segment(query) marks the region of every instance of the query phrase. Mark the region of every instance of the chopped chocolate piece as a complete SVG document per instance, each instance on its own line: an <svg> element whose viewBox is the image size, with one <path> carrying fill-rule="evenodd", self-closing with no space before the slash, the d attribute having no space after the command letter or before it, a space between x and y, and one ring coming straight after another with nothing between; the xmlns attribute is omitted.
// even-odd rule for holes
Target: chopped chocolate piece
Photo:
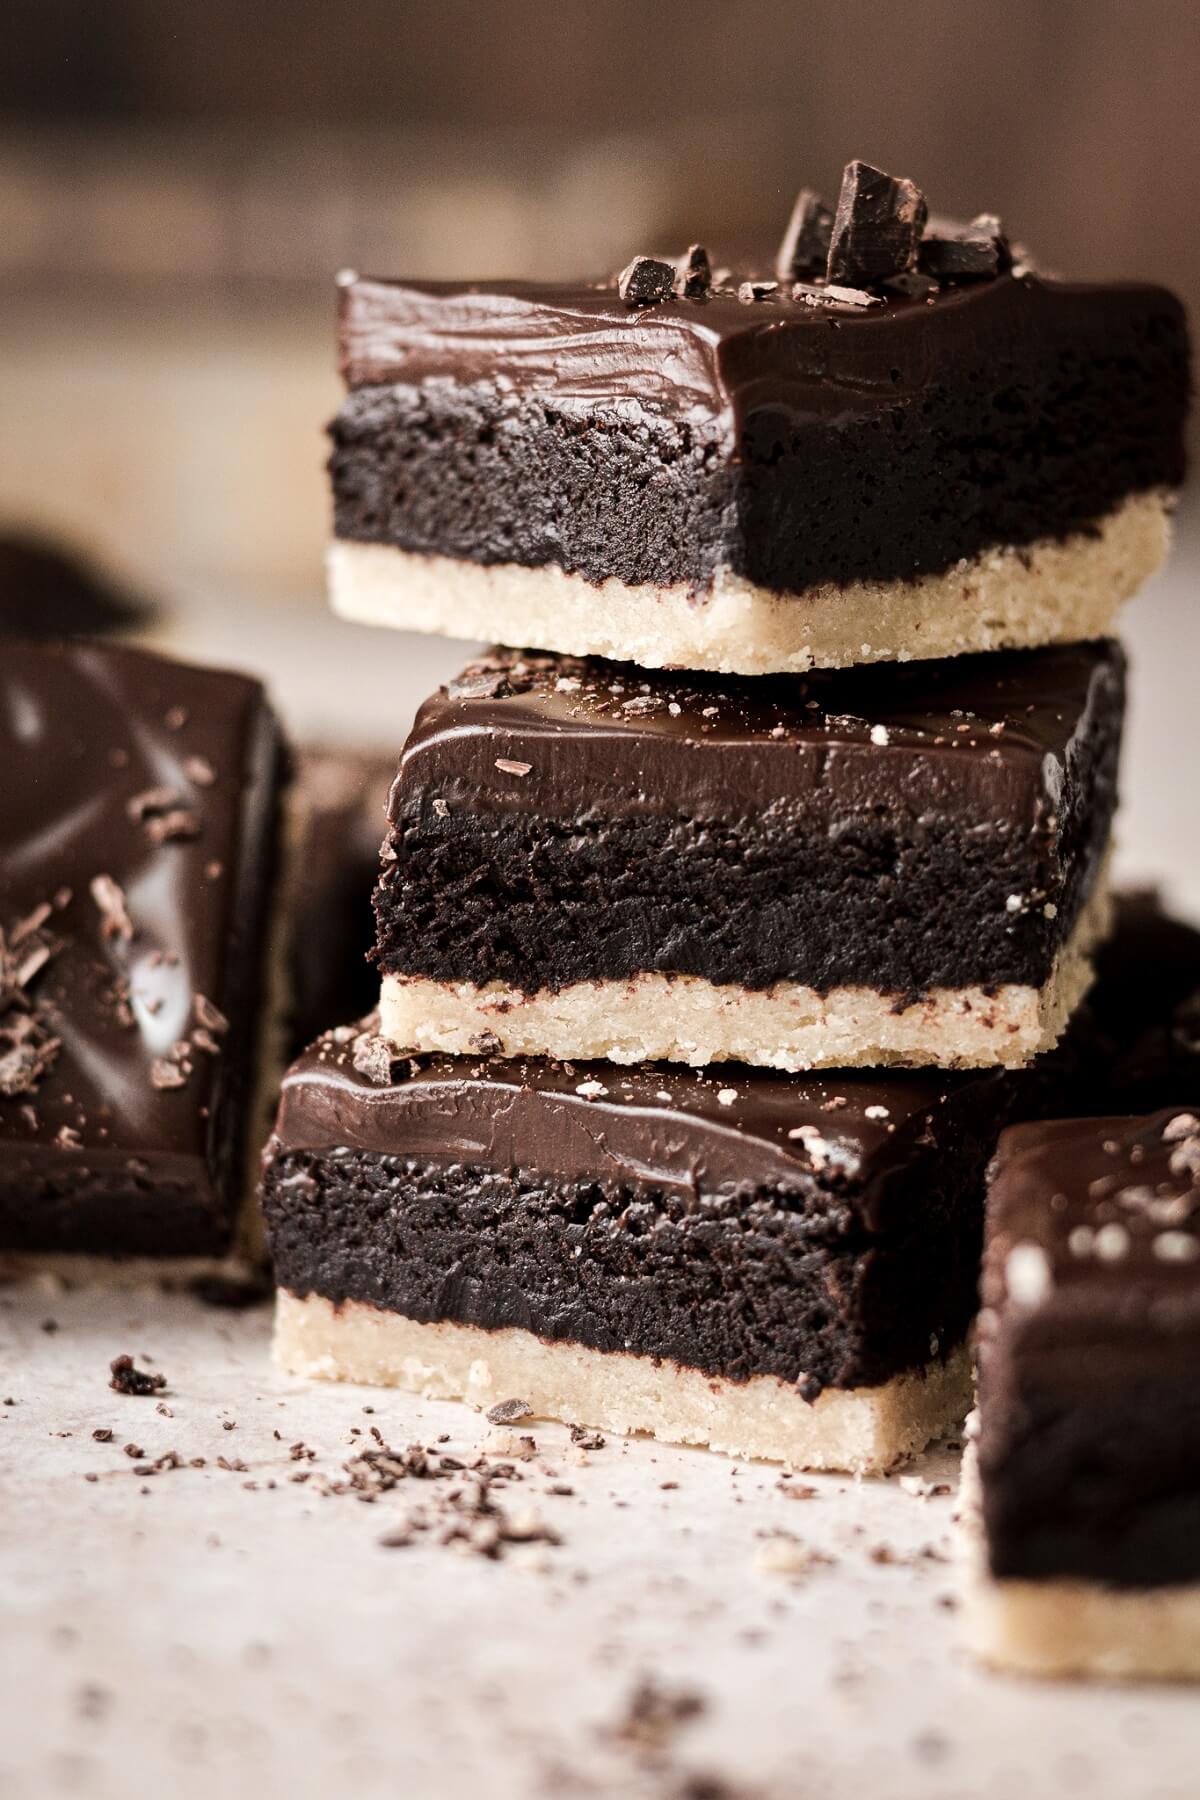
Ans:
<svg viewBox="0 0 1200 1800"><path fill-rule="evenodd" d="M1102 870L1110 835L1123 711L1124 661L1118 645L1110 643L774 680L658 675L607 663L496 650L422 706L391 793L389 849L375 894L383 1034L393 1042L467 1055L485 1033L505 1054L770 1063L783 1068L877 1062L1024 1062L1058 1034L1088 983L1087 947L1102 926ZM496 744L532 768L520 783L496 774ZM444 792L456 798L445 816L432 803Z"/></svg>
<svg viewBox="0 0 1200 1800"><path fill-rule="evenodd" d="M282 755L278 731L258 683L224 672L189 667L140 652L85 643L57 647L9 643L0 659L0 884L0 1003L0 1251L198 1257L226 1254L245 1198L242 1146L254 1076L260 972L272 882ZM198 756L222 774L204 793L204 846L185 839L158 846L145 828L155 808L191 791L183 760ZM218 882L203 878L204 863L216 851L227 872ZM194 1016L212 1041L202 1048L190 1028Z"/></svg>
<svg viewBox="0 0 1200 1800"><path fill-rule="evenodd" d="M980 1564L969 1587L968 1628L975 1647L988 1658L1046 1674L1200 1675L1200 1422L1194 1388L1200 1345L1200 1130L1194 1112L1168 1108L1145 1117L1107 1117L1018 1127L1003 1133L991 1176L981 1322L977 1480Z"/></svg>
<svg viewBox="0 0 1200 1800"><path fill-rule="evenodd" d="M927 213L925 198L910 180L893 178L863 161L853 161L846 166L833 224L826 272L828 281L852 287L869 287L914 267Z"/></svg>
<svg viewBox="0 0 1200 1800"><path fill-rule="evenodd" d="M918 263L921 271L939 280L991 279L1011 266L1012 259L1007 240L999 220L994 216L985 214L973 219L967 226L933 225L927 229L919 247Z"/></svg>
<svg viewBox="0 0 1200 1800"><path fill-rule="evenodd" d="M833 223L833 212L816 192L806 187L800 190L776 258L776 273L782 284L824 275L828 261Z"/></svg>
<svg viewBox="0 0 1200 1800"><path fill-rule="evenodd" d="M882 297L870 293L865 290L829 284L815 285L798 282L792 288L793 297L811 305L835 305L862 309L884 305Z"/></svg>
<svg viewBox="0 0 1200 1800"><path fill-rule="evenodd" d="M167 1379L164 1374L147 1372L136 1367L131 1356L126 1353L116 1356L110 1364L111 1376L109 1386L117 1392L132 1396L147 1396L160 1392L167 1387ZM127 1446L127 1452L142 1457L143 1451L130 1452Z"/></svg>
<svg viewBox="0 0 1200 1800"><path fill-rule="evenodd" d="M908 262L890 249L874 306L860 299L877 282L850 269L834 281L841 297L778 289L767 304L743 304L737 290L759 272L744 268L698 301L673 293L639 311L603 284L353 282L340 290L342 366L351 390L331 430L336 532L330 564L334 606L349 617L666 665L763 673L1098 637L1110 632L1116 609L1163 558L1169 493L1182 478L1189 379L1183 311L1167 293L1145 286L1090 286L1011 275L897 291L912 276L917 209L910 195L895 211Z"/></svg>
<svg viewBox="0 0 1200 1800"><path fill-rule="evenodd" d="M120 589L70 547L22 534L0 536L0 632L17 638L48 640L76 635L94 637L148 620L153 610L146 601Z"/></svg>
<svg viewBox="0 0 1200 1800"><path fill-rule="evenodd" d="M701 298L707 295L712 281L712 275L707 251L703 245L692 244L676 266L674 289L676 294L685 298Z"/></svg>
<svg viewBox="0 0 1200 1800"><path fill-rule="evenodd" d="M398 1063L386 1088L362 1075L339 1032L315 1044L288 1074L264 1167L264 1203L281 1300L278 1351L291 1368L405 1384L414 1369L445 1393L519 1395L534 1416L574 1419L813 1466L883 1465L953 1422L966 1396L964 1338L975 1304L984 1169L999 1122L1058 1093L1054 1058L1032 1075L838 1073L836 1091L847 1103L830 1115L828 1083L743 1069L729 1104L720 1081L665 1066L587 1069L551 1061Z"/></svg>
<svg viewBox="0 0 1200 1800"><path fill-rule="evenodd" d="M664 260L642 255L634 258L620 274L617 284L621 299L631 306L648 306L670 298L674 288L676 273L674 265Z"/></svg>
<svg viewBox="0 0 1200 1800"><path fill-rule="evenodd" d="M779 283L772 280L749 280L741 283L738 288L738 297L740 302L752 302L770 299L779 293Z"/></svg>

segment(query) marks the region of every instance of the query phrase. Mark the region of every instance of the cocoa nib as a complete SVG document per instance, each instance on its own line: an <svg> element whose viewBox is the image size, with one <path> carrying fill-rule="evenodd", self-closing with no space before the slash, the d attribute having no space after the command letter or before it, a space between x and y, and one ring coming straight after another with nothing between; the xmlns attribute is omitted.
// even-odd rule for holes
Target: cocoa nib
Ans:
<svg viewBox="0 0 1200 1800"><path fill-rule="evenodd" d="M114 1391L131 1396L149 1396L164 1390L168 1384L165 1374L147 1372L136 1367L131 1356L124 1352L110 1362L111 1379L109 1385Z"/></svg>

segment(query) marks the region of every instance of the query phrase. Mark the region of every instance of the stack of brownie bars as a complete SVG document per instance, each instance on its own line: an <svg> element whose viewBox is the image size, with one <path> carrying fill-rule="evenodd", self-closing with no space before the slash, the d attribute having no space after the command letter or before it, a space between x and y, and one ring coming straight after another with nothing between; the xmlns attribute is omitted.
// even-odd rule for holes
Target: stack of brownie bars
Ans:
<svg viewBox="0 0 1200 1800"><path fill-rule="evenodd" d="M968 1471L970 1632L981 1654L1030 1668L1200 1673L1200 1129L1200 938L1141 900L1112 907L1106 888L1125 693L1115 613L1161 562L1182 467L1189 356L1181 307L1162 290L1042 279L988 215L963 226L930 220L914 185L853 163L834 208L802 192L769 277L640 255L614 280L553 286L343 280L340 347L349 393L333 427L333 604L349 618L501 641L422 706L392 785L375 908L376 1011L318 1036L285 1077L261 1188L278 1289L276 1356L292 1372L409 1387L809 1468L880 1472L961 1423L972 1398L968 1344L985 1257L979 1433ZM254 1255L244 1176L278 967L291 961L294 1027L347 1016L333 973L346 870L362 865L360 779L319 756L300 759L310 816L286 934L272 927L284 751L258 683L109 646L7 643L0 667L0 1254L16 1264L98 1255L197 1273ZM999 1138L986 1252L983 1189Z"/></svg>
<svg viewBox="0 0 1200 1800"><path fill-rule="evenodd" d="M1124 656L1110 634L1117 609L1160 564L1181 469L1189 370L1182 309L1162 290L1042 280L987 215L963 227L930 221L917 188L855 162L834 207L801 193L770 277L713 268L698 245L676 262L640 255L614 280L570 285L341 281L341 365L350 391L333 427L333 606L358 621L501 641L422 706L391 790L376 910L379 1012L317 1040L287 1075L263 1187L279 1290L276 1354L291 1371L414 1387L483 1404L518 1395L538 1414L816 1468L880 1471L962 1422L972 1394L966 1339L977 1305L985 1173L1003 1126L995 1233L1018 1233L1014 1327L990 1305L981 1454L987 1595L1001 1605L981 1649L1003 1657L1009 1576L1094 1581L1175 1582L1183 1564L1120 1548L1119 1469L1087 1562L1056 1562L1089 1504L1120 1358L1110 1289L1125 1276L1124 1336L1176 1314L1200 1332L1195 1119L1109 1129L1117 1185L1150 1134L1171 1226L1118 1268L1109 1198L1059 1212L1059 1165L1035 1192L1024 1172L1065 1129L1029 1122L1096 1108L1120 1059L1085 1000L1112 916L1107 881L1124 704ZM1099 1250L1065 1281L1073 1368L1090 1332L1114 1331L1105 1411L1054 1390L1063 1363L1029 1349L1029 1294L1056 1294L1055 1257L1068 1218ZM1054 1460L1055 1532L1040 1535L1002 1485ZM1138 1481L1185 1484L1190 1521L1200 1524L1200 1417L1189 1400L1190 1445ZM1145 1365L1177 1409L1178 1352L1154 1349ZM1129 1227L1138 1246L1160 1217L1157 1199ZM1144 1405L1140 1363L1117 1410ZM1127 916L1115 960L1134 954Z"/></svg>

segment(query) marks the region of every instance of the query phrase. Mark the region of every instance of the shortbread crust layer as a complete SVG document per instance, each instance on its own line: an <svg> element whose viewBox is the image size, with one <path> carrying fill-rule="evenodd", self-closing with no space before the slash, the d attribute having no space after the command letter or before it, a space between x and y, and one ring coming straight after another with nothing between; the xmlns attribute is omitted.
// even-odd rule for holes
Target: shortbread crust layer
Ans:
<svg viewBox="0 0 1200 1800"><path fill-rule="evenodd" d="M1106 881L1101 880L1045 985L936 990L910 1002L865 988L840 987L825 995L796 983L780 983L765 992L715 985L695 977L647 973L625 981L581 983L561 990L527 994L496 982L483 987L390 974L383 976L379 1028L396 1046L455 1055L545 1056L626 1064L656 1060L702 1065L728 1061L789 1071L879 1066L1022 1067L1056 1043L1093 980L1091 953L1107 934L1111 910Z"/></svg>
<svg viewBox="0 0 1200 1800"><path fill-rule="evenodd" d="M437 1397L461 1399L480 1409L512 1396L525 1400L535 1416L713 1449L735 1456L787 1464L793 1468L883 1472L958 1424L970 1403L970 1374L965 1350L875 1388L827 1389L810 1403L776 1377L760 1376L736 1383L665 1361L547 1341L519 1328L491 1331L450 1322L423 1323L359 1302L332 1303L318 1295L297 1296L284 1289L278 1295L274 1350L278 1364L293 1375L401 1388Z"/></svg>
<svg viewBox="0 0 1200 1800"><path fill-rule="evenodd" d="M1168 549L1170 498L1159 491L1127 496L1090 531L1022 546L992 548L945 571L902 580L821 584L798 594L779 594L728 570L717 570L710 586L629 584L612 576L598 583L556 566L485 563L348 539L335 539L327 557L332 608L345 619L461 638L508 642L564 653L633 662L647 668L681 668L743 674L794 673L866 663L933 659L975 652L1092 640L1110 634L1119 609L1161 565Z"/></svg>

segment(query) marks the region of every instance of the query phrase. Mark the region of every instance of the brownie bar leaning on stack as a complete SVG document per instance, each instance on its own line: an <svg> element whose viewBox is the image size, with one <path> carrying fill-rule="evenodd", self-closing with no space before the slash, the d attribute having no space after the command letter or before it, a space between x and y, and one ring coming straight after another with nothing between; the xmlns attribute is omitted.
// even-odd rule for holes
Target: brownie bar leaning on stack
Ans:
<svg viewBox="0 0 1200 1800"><path fill-rule="evenodd" d="M679 263L637 257L617 283L416 283L345 277L341 297L341 366L349 391L331 431L335 530L329 569L334 608L360 621L663 666L760 674L1097 638L1165 556L1168 507L1183 475L1188 376L1184 312L1172 295L1152 286L1069 284L1014 265L995 219L959 230L927 225L924 200L911 185L851 163L836 214L806 197L771 271L716 272L698 247Z"/></svg>
<svg viewBox="0 0 1200 1800"><path fill-rule="evenodd" d="M1200 1122L1194 1112L1169 1108L1144 1117L1119 1116L1013 1128L1002 1136L990 1193L981 1329L978 1435L964 1478L964 1512L972 1535L965 1618L968 1642L984 1660L1036 1674L1200 1678L1200 1408L1195 1374L1200 1363Z"/></svg>
<svg viewBox="0 0 1200 1800"><path fill-rule="evenodd" d="M1015 1126L1003 1134L991 1177L979 1353L979 1414L962 1475L963 1623L968 1644L985 1662L1027 1673L1115 1678L1200 1678L1200 1419L1195 1390L1200 1321L1200 933L1165 915L1151 895L1122 896L1083 1028L1082 1082L1074 1104L1106 1115Z"/></svg>
<svg viewBox="0 0 1200 1800"><path fill-rule="evenodd" d="M275 884L283 754L278 728L259 683L224 671L190 667L137 651L84 644L43 647L8 640L0 658L0 1263L69 1266L72 1258L152 1259L156 1269L195 1270L255 1246L247 1202L246 1151L256 1145L263 1084L259 1055L269 1047L268 927Z"/></svg>
<svg viewBox="0 0 1200 1800"><path fill-rule="evenodd" d="M1106 871L1124 705L1124 657L1114 642L895 667L752 679L648 675L633 666L498 652L468 668L422 708L393 786L383 872L376 895L382 1031L396 1044L460 1053L751 1063L787 1069L884 1065L1020 1066L1055 1042L1091 980L1091 950L1107 928Z"/></svg>

